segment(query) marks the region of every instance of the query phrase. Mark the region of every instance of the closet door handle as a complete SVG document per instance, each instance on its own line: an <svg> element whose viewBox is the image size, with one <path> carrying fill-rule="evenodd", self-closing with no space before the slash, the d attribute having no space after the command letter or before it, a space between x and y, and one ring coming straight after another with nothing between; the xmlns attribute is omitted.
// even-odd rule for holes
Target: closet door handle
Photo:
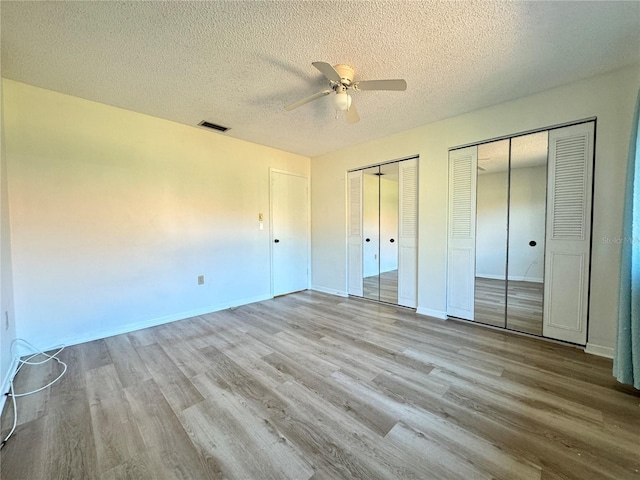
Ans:
<svg viewBox="0 0 640 480"><path fill-rule="evenodd" d="M365 241L366 242L370 242L370 238L366 238Z"/></svg>
<svg viewBox="0 0 640 480"><path fill-rule="evenodd" d="M274 243L278 243L281 241L279 239L275 239L274 242Z"/></svg>
<svg viewBox="0 0 640 480"><path fill-rule="evenodd" d="M391 240L390 238L390 242L393 243L396 241L392 238Z"/></svg>

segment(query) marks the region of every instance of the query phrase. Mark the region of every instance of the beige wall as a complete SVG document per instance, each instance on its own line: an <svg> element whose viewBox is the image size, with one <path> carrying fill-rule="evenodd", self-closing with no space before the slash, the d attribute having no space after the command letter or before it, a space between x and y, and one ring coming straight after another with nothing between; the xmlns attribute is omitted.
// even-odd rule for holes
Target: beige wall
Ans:
<svg viewBox="0 0 640 480"><path fill-rule="evenodd" d="M502 136L597 116L591 300L588 350L611 356L614 341L620 248L618 244L601 241L603 237L615 238L621 235L623 189L633 106L640 82L640 67L637 65L530 96L441 121L356 146L313 158L311 162L312 194L312 257L313 286L320 290L342 294L346 292L345 172L350 169L416 154L420 155L419 166L419 241L418 300L419 312L441 316L446 315L447 161L449 148Z"/></svg>
<svg viewBox="0 0 640 480"><path fill-rule="evenodd" d="M309 158L230 138L224 135L5 80L5 113L13 255L15 301L18 335L43 348L60 342L73 343L270 297L269 167L309 175ZM259 231L258 213L263 213L266 229ZM205 285L197 285L197 276L205 275Z"/></svg>
<svg viewBox="0 0 640 480"><path fill-rule="evenodd" d="M16 334L13 305L13 286L11 256L10 219L8 199L7 165L5 147L3 109L3 91L0 83L0 388L2 393L7 392L9 377L14 372L11 368L13 360L10 348ZM0 398L0 412L6 398L3 394Z"/></svg>

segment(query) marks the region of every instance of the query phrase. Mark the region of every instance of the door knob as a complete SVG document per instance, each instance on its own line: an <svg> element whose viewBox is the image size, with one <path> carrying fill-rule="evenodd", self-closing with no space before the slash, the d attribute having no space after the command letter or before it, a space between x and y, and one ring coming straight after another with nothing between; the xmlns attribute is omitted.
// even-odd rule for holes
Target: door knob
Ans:
<svg viewBox="0 0 640 480"><path fill-rule="evenodd" d="M365 240L366 242L370 242L370 238L366 238Z"/></svg>
<svg viewBox="0 0 640 480"><path fill-rule="evenodd" d="M279 239L275 239L274 242L274 243L278 243L281 241Z"/></svg>
<svg viewBox="0 0 640 480"><path fill-rule="evenodd" d="M392 238L391 240L390 238L390 242L393 243L396 241Z"/></svg>

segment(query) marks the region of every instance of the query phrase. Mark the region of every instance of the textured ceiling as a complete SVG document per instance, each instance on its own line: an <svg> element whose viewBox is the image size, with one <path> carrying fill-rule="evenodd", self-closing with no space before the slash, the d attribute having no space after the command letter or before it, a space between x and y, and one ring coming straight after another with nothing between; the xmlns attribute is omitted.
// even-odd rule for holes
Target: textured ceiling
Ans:
<svg viewBox="0 0 640 480"><path fill-rule="evenodd" d="M1 2L2 73L6 78L194 126L203 119L232 128L225 135L306 155L313 156L561 85L640 61L640 2L486 2L395 1L389 2L250 1L222 2ZM350 126L343 117L337 118L328 96L289 112L283 106L328 87L322 75L310 64L314 61L351 64L356 70L356 79L405 78L408 84L407 92L354 92L353 97L362 121Z"/></svg>

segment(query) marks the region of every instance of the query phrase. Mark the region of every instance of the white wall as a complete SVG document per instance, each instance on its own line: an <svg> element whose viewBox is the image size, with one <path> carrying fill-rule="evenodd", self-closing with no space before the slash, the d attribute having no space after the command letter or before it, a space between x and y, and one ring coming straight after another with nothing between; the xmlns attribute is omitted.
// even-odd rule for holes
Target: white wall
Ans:
<svg viewBox="0 0 640 480"><path fill-rule="evenodd" d="M264 222L269 225L269 167L309 175L309 158L230 138L224 135L159 119L10 81L4 80L6 136L17 334L40 347L77 342L265 298L270 296L270 254L269 229L259 230L258 213L265 213ZM197 275L205 275L205 285L197 286Z"/></svg>
<svg viewBox="0 0 640 480"><path fill-rule="evenodd" d="M398 229L398 182L370 174L366 170L363 174L363 277L375 276L381 273L397 269L398 261L397 243ZM389 238L394 238L395 242L391 243ZM367 237L370 241L366 242Z"/></svg>
<svg viewBox="0 0 640 480"><path fill-rule="evenodd" d="M476 276L485 278L504 279L506 268L507 238L508 170L494 173L478 174L477 181L476 212Z"/></svg>
<svg viewBox="0 0 640 480"><path fill-rule="evenodd" d="M346 292L345 196L335 193L345 191L345 171L369 164L416 155L420 156L419 207L418 311L441 316L446 315L447 162L448 148L596 116L598 120L596 153L591 296L590 301L589 350L610 355L614 343L617 306L620 244L601 241L603 237L615 238L621 235L623 190L632 113L640 81L640 67L636 65L626 68L519 99L426 125L421 127L313 158L311 162L312 200L313 284L327 291Z"/></svg>
<svg viewBox="0 0 640 480"><path fill-rule="evenodd" d="M363 203L362 207L363 221L363 276L367 277L379 274L379 259L378 259L380 243L379 233L380 225L379 208L380 196L379 177L373 174L366 173L366 170L363 174ZM370 242L365 242L368 237Z"/></svg>
<svg viewBox="0 0 640 480"><path fill-rule="evenodd" d="M5 136L5 130L3 100L4 92L0 83L0 286L0 398L0 412L7 397L3 396L8 387L8 381L14 370L13 359L10 350L11 343L16 338L16 333L13 300L13 287L11 257L10 218L8 199L7 162Z"/></svg>
<svg viewBox="0 0 640 480"><path fill-rule="evenodd" d="M546 188L547 176L546 165L542 166L512 169L509 208L509 279L536 282L542 282L544 275L544 262L546 198ZM536 241L536 246L532 247L528 245L531 240Z"/></svg>
<svg viewBox="0 0 640 480"><path fill-rule="evenodd" d="M398 229L399 197L399 188L398 181L390 180L383 177L380 180L380 239L381 243L380 254L380 273L392 271L398 269ZM394 238L394 243L389 241Z"/></svg>
<svg viewBox="0 0 640 480"><path fill-rule="evenodd" d="M543 282L544 268L546 185L546 166L532 167L512 169L509 202L509 279L521 281ZM508 176L507 170L500 172L478 175L477 183L476 276L485 278L504 279L507 242L507 226ZM537 243L534 247L528 246L531 239Z"/></svg>

